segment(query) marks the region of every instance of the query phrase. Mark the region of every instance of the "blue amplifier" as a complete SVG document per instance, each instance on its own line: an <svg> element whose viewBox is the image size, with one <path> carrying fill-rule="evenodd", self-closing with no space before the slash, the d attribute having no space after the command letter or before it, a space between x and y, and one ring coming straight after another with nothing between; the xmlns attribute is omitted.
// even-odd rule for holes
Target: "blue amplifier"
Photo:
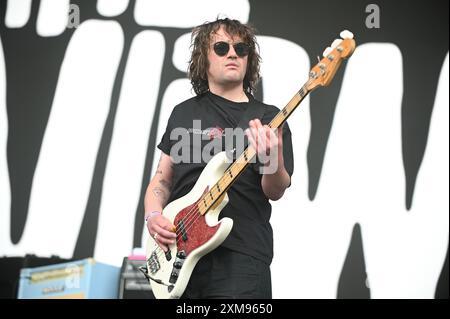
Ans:
<svg viewBox="0 0 450 319"><path fill-rule="evenodd" d="M21 270L18 296L19 299L42 298L70 298L83 299L100 298L105 299L118 298L120 269L121 268L97 262L91 258L71 262L33 268L24 268Z"/></svg>

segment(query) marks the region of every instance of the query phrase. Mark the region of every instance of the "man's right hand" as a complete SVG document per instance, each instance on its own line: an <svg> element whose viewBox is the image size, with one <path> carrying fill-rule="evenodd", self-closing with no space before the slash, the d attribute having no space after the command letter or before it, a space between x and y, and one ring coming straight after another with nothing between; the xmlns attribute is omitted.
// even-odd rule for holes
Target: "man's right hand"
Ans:
<svg viewBox="0 0 450 319"><path fill-rule="evenodd" d="M162 215L156 215L148 218L147 223L147 228L150 234L161 248L166 252L169 244L174 244L177 236L175 232L176 230L175 226L165 217Z"/></svg>

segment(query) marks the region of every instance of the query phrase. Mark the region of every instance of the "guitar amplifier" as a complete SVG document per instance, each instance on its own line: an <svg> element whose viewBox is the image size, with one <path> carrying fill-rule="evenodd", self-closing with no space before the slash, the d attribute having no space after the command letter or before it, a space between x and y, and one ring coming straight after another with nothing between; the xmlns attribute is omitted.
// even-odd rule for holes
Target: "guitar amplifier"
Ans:
<svg viewBox="0 0 450 319"><path fill-rule="evenodd" d="M140 269L140 267L146 267L145 256L132 255L124 258L123 261L121 272L119 290L119 299L155 299L150 285L148 281Z"/></svg>
<svg viewBox="0 0 450 319"><path fill-rule="evenodd" d="M0 258L0 299L10 298L13 299L17 298L19 283L21 269L25 268L38 267L67 262L72 261L68 259L63 259L57 256L45 257L28 254L22 257L6 257Z"/></svg>
<svg viewBox="0 0 450 319"><path fill-rule="evenodd" d="M87 299L102 298L106 299L117 298L118 294L119 276L120 268L100 263L91 258L81 260L72 262L33 268L25 268L21 270L20 277L18 299L43 298L56 298Z"/></svg>

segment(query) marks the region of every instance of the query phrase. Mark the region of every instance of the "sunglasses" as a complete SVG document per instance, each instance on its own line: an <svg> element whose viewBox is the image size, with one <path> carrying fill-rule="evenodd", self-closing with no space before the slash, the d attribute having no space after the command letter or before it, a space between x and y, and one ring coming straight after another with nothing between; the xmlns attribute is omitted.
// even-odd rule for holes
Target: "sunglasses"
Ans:
<svg viewBox="0 0 450 319"><path fill-rule="evenodd" d="M222 57L226 55L229 51L230 47L230 44L226 42L222 41L218 42L216 42L213 47L214 51L218 56ZM248 55L250 50L250 48L246 43L240 42L232 45L236 53L239 57L244 57Z"/></svg>

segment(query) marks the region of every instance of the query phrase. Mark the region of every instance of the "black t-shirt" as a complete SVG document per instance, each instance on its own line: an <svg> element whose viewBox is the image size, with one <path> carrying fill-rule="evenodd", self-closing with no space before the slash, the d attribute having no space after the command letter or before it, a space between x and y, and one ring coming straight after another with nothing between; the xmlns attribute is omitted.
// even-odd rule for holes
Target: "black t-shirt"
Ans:
<svg viewBox="0 0 450 319"><path fill-rule="evenodd" d="M232 231L222 245L230 249L252 256L270 264L273 256L273 235L270 223L271 205L264 193L261 186L261 180L262 176L259 172L259 163L253 163L246 168L228 191L229 202L221 211L219 219L223 217L231 217L234 222ZM277 107L261 103L248 94L249 102L237 103L208 92L189 99L176 106L173 110L167 124L166 130L158 147L163 152L170 156L171 149L181 138L170 140L170 133L175 129L188 133L191 140L189 144L189 154L201 154L201 149L215 137L220 136L226 128L236 128L247 107L251 103L257 103L259 107L264 107L265 111L261 120L262 124L268 124L279 111ZM194 186L206 164L202 156L195 161L194 156L189 156L188 163L181 162L173 165L173 177L171 193L169 200L171 202L187 194ZM289 175L293 174L293 158L291 132L286 122L283 128L283 147L284 165ZM192 143L195 134L206 134L210 138L201 140L201 144ZM225 150L225 143L222 143L223 147L220 151ZM193 122L198 119L202 122Z"/></svg>

